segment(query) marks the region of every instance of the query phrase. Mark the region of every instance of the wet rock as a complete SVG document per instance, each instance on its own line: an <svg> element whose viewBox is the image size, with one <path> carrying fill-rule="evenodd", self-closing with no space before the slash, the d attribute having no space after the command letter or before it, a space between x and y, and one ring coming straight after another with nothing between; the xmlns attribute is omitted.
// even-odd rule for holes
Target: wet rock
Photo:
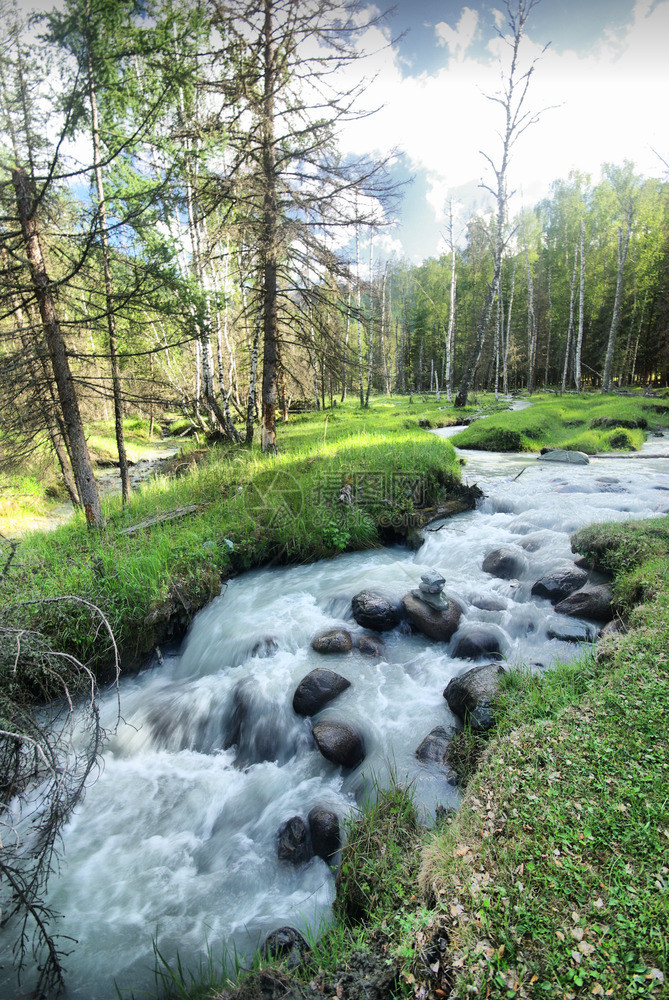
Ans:
<svg viewBox="0 0 669 1000"><path fill-rule="evenodd" d="M341 846L341 840L339 819L336 812L317 806L308 813L308 822L314 854L320 857L328 863L332 863Z"/></svg>
<svg viewBox="0 0 669 1000"><path fill-rule="evenodd" d="M554 488L554 492L564 494L592 493L597 491L585 484L576 485L578 484L566 484L557 486Z"/></svg>
<svg viewBox="0 0 669 1000"><path fill-rule="evenodd" d="M426 594L441 594L445 585L445 578L435 571L428 571L422 575L419 587L420 592Z"/></svg>
<svg viewBox="0 0 669 1000"><path fill-rule="evenodd" d="M557 603L565 598L571 593L583 587L587 580L587 573L570 561L566 561L556 566L548 573L535 582L531 590L532 595L548 599L553 603Z"/></svg>
<svg viewBox="0 0 669 1000"><path fill-rule="evenodd" d="M536 552L546 544L546 537L538 533L531 534L518 543L526 552Z"/></svg>
<svg viewBox="0 0 669 1000"><path fill-rule="evenodd" d="M508 530L516 534L525 535L535 531L536 525L529 521L521 518L517 518L508 525Z"/></svg>
<svg viewBox="0 0 669 1000"><path fill-rule="evenodd" d="M506 672L500 664L489 663L475 667L450 681L443 693L451 711L475 730L481 732L489 730L494 724L493 700L498 690L500 679Z"/></svg>
<svg viewBox="0 0 669 1000"><path fill-rule="evenodd" d="M284 823L278 831L278 856L280 860L296 865L306 863L313 855L306 825L301 817L295 816Z"/></svg>
<svg viewBox="0 0 669 1000"><path fill-rule="evenodd" d="M522 553L512 549L503 547L491 551L485 558L482 565L484 571L494 576L505 579L517 579L528 569L528 561Z"/></svg>
<svg viewBox="0 0 669 1000"><path fill-rule="evenodd" d="M452 739L453 735L453 729L441 726L437 726L427 735L416 749L415 754L419 761L426 764L433 763L443 765L445 761L445 756L448 746Z"/></svg>
<svg viewBox="0 0 669 1000"><path fill-rule="evenodd" d="M412 551L418 551L422 546L424 544L425 538L421 529L412 526L407 529L405 537L405 545Z"/></svg>
<svg viewBox="0 0 669 1000"><path fill-rule="evenodd" d="M458 641L453 654L454 658L471 659L478 659L483 657L502 659L501 645L499 635L493 630L482 625L471 629Z"/></svg>
<svg viewBox="0 0 669 1000"><path fill-rule="evenodd" d="M574 617L586 618L604 622L608 622L613 618L612 601L612 594L610 588L605 583L589 587L585 587L571 594L555 606L556 612Z"/></svg>
<svg viewBox="0 0 669 1000"><path fill-rule="evenodd" d="M258 689L252 681L246 680L235 688L231 701L231 709L225 723L223 749L236 748L235 767L244 767L265 761L276 761L282 765L296 752L304 737L282 718L280 706Z"/></svg>
<svg viewBox="0 0 669 1000"><path fill-rule="evenodd" d="M279 650L278 642L272 637L266 637L254 644L251 656L261 658L268 658L273 656Z"/></svg>
<svg viewBox="0 0 669 1000"><path fill-rule="evenodd" d="M507 604L500 599L483 596L476 596L471 599L471 604L480 610L492 612L500 612L506 610Z"/></svg>
<svg viewBox="0 0 669 1000"><path fill-rule="evenodd" d="M591 637L587 628L576 624L572 625L566 623L557 625L549 626L547 630L547 638L566 642L579 643L591 641Z"/></svg>
<svg viewBox="0 0 669 1000"><path fill-rule="evenodd" d="M372 635L361 635L356 641L356 646L359 652L364 655L374 657L378 657L382 654L384 647L384 642L380 637Z"/></svg>
<svg viewBox="0 0 669 1000"><path fill-rule="evenodd" d="M300 933L290 926L283 926L271 933L266 939L261 950L262 956L267 959L276 958L284 959L289 968L295 968L300 965L304 957L309 951L309 946ZM285 985L282 984L281 995L285 995Z"/></svg>
<svg viewBox="0 0 669 1000"><path fill-rule="evenodd" d="M365 746L363 736L350 725L344 722L331 720L323 720L316 723L313 727L313 736L319 750L326 759L334 763L347 767L355 767L365 758Z"/></svg>
<svg viewBox="0 0 669 1000"><path fill-rule="evenodd" d="M452 599L448 601L446 608L438 609L432 607L413 594L407 594L403 599L402 603L411 624L415 630L436 641L448 641L456 631L462 614L462 609L458 603Z"/></svg>
<svg viewBox="0 0 669 1000"><path fill-rule="evenodd" d="M365 590L355 595L352 600L352 614L356 622L363 627L377 631L387 631L396 627L402 619L401 606L391 598L377 591Z"/></svg>
<svg viewBox="0 0 669 1000"><path fill-rule="evenodd" d="M327 630L318 634L312 639L312 647L315 651L323 654L342 653L350 651L353 645L351 634L345 629L341 628Z"/></svg>
<svg viewBox="0 0 669 1000"><path fill-rule="evenodd" d="M543 450L539 460L555 462L562 462L582 465L589 464L589 457L584 453L577 451L572 451L559 449Z"/></svg>
<svg viewBox="0 0 669 1000"><path fill-rule="evenodd" d="M307 716L315 714L326 704L340 694L350 686L350 681L341 675L327 668L316 668L303 678L296 689L293 698L293 709L297 714Z"/></svg>

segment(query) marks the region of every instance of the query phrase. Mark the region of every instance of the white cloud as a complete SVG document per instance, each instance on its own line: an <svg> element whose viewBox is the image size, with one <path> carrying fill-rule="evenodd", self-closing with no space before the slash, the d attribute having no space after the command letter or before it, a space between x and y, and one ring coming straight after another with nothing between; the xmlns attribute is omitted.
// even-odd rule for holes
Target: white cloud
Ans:
<svg viewBox="0 0 669 1000"><path fill-rule="evenodd" d="M666 56L666 40L669 36L669 0L637 0L625 29L607 33L588 55L548 48L535 67L528 95L528 106L535 110L550 108L518 141L510 166L509 181L528 206L548 194L550 183L577 168L598 177L601 164L631 159L643 174L661 176L663 168L653 149L668 158L669 143L661 110L669 105L669 63ZM457 30L440 34L450 51L444 66L435 72L404 77L398 51L387 49L373 60L379 77L366 93L367 104L385 103L379 114L348 126L341 137L346 152L376 151L384 154L397 145L404 150L412 170L425 172L436 221L442 225L448 197L455 188L470 188L483 177L490 179L480 149L496 160L502 123L501 108L485 98L499 88L499 66L496 59L467 55L464 11ZM521 54L525 65L541 54L543 47L533 40L531 25ZM487 48L499 55L501 40L494 34Z"/></svg>
<svg viewBox="0 0 669 1000"><path fill-rule="evenodd" d="M450 57L460 62L477 35L478 17L478 12L468 7L464 7L462 13L455 29L445 22L439 22L435 27L438 44L448 46Z"/></svg>

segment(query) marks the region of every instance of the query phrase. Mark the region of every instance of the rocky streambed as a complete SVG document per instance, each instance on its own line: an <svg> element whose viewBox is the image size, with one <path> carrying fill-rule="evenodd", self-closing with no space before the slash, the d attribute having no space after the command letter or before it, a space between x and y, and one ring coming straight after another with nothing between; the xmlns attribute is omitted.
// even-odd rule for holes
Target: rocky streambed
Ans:
<svg viewBox="0 0 669 1000"><path fill-rule="evenodd" d="M329 918L341 825L374 787L392 775L414 781L417 800L427 823L439 808L458 807L459 791L443 759L450 732L466 718L481 729L490 725L490 694L501 672L522 664L535 671L578 653L584 644L594 641L613 613L606 580L580 567L568 541L572 532L588 523L665 513L669 505L669 459L637 460L630 469L606 460L577 468L537 462L533 458L466 453L465 475L487 494L474 510L432 525L416 553L401 547L345 555L309 566L256 571L237 578L195 620L181 650L121 685L123 723L108 746L102 771L64 832L65 863L50 887L50 904L64 915L59 931L79 941L68 960L68 997L106 1000L115 996L115 982L138 993L152 984L153 940L166 959L196 968L205 948L247 955L280 927L314 933ZM115 695L103 708L103 722L115 718Z"/></svg>

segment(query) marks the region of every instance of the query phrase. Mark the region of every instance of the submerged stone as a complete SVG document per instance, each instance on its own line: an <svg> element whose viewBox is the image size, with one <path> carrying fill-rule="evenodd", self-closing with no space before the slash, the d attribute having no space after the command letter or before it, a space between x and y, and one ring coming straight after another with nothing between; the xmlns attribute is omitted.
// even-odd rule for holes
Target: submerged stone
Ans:
<svg viewBox="0 0 669 1000"><path fill-rule="evenodd" d="M582 452L559 449L551 449L538 456L538 460L584 465L590 462L588 455Z"/></svg>

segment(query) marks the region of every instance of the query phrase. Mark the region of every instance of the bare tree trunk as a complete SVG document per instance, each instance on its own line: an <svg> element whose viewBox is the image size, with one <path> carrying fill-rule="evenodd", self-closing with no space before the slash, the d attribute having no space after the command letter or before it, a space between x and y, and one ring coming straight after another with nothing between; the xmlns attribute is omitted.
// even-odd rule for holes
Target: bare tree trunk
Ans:
<svg viewBox="0 0 669 1000"><path fill-rule="evenodd" d="M262 308L259 308L255 324L253 342L251 354L251 361L248 399L247 406L246 429L245 443L249 446L252 444L254 432L254 421L256 401L256 390L257 368L259 349L260 336L262 327Z"/></svg>
<svg viewBox="0 0 669 1000"><path fill-rule="evenodd" d="M364 407L363 363L362 338L361 309L360 270L359 227L359 224L356 221L356 280L357 290L356 294L357 316L356 320L357 326L358 362L359 399L361 408Z"/></svg>
<svg viewBox="0 0 669 1000"><path fill-rule="evenodd" d="M612 371L613 357L618 326L622 291L624 266L626 261L632 222L633 207L631 203L628 208L625 230L620 226L618 232L617 269L615 293L613 311L605 358L602 382L602 392L610 392L612 388Z"/></svg>
<svg viewBox="0 0 669 1000"><path fill-rule="evenodd" d="M508 196L507 185L507 175L511 149L518 138L537 118L523 110L534 65L520 74L518 68L518 55L526 21L539 0L516 0L512 7L512 0L506 0L507 23L512 35L510 68L503 79L501 94L490 96L491 100L503 107L505 119L500 166L496 167L492 159L483 153L494 174L496 182L495 189L483 184L496 200L496 228L492 282L487 293L473 342L467 354L462 379L455 402L456 407L464 407L476 375L500 282L502 261L506 241L505 237ZM498 29L501 38L503 33Z"/></svg>
<svg viewBox="0 0 669 1000"><path fill-rule="evenodd" d="M527 371L527 390L529 395L532 395L534 388L534 368L537 332L536 317L534 305L534 287L529 258L529 254L524 229L523 230L523 236L527 275L528 297L528 326L527 330L528 346Z"/></svg>
<svg viewBox="0 0 669 1000"><path fill-rule="evenodd" d="M370 250L369 273L369 295L370 299L369 322L368 355L368 372L365 405L368 408L373 375L373 368L374 326L374 321L373 298L374 293L373 276L373 231L370 225Z"/></svg>
<svg viewBox="0 0 669 1000"><path fill-rule="evenodd" d="M314 327L313 318L313 305L310 300L309 307L310 347L310 361L312 369L313 379L313 393L315 404L315 410L320 411L319 386L318 362L316 348Z"/></svg>
<svg viewBox="0 0 669 1000"><path fill-rule="evenodd" d="M447 400L450 404L453 398L454 380L454 367L453 363L456 295L456 252L453 233L452 202L449 206L449 242L451 254L451 272L448 327L446 337L446 369L445 373Z"/></svg>
<svg viewBox="0 0 669 1000"><path fill-rule="evenodd" d="M579 299L578 328L577 338L574 361L574 378L576 391L580 393L582 388L581 381L581 361L584 324L585 282L585 223L581 219L580 236L580 266Z"/></svg>
<svg viewBox="0 0 669 1000"><path fill-rule="evenodd" d="M574 325L574 300L578 255L576 246L574 252L574 263L573 272L570 281L570 292L569 319L566 342L561 388L563 394L566 389L570 356Z"/></svg>
<svg viewBox="0 0 669 1000"><path fill-rule="evenodd" d="M634 347L630 375L630 384L634 385L636 362L640 338L643 326L643 323L648 296L648 289L646 289L640 317L638 329Z"/></svg>
<svg viewBox="0 0 669 1000"><path fill-rule="evenodd" d="M262 135L262 166L264 186L263 213L263 355L261 449L263 453L277 453L276 427L278 314L277 287L278 257L278 206L276 169L274 92L276 85L277 71L273 33L273 0L264 0L264 81Z"/></svg>
<svg viewBox="0 0 669 1000"><path fill-rule="evenodd" d="M350 311L351 299L350 280L347 284L347 296L346 319L344 353L344 360L342 376L342 383L341 402L345 402L347 391L348 361L348 349L350 329Z"/></svg>
<svg viewBox="0 0 669 1000"><path fill-rule="evenodd" d="M386 395L390 395L391 391L390 368L390 337L388 337L388 344L386 347L386 339L388 312L386 292L388 272L388 263L386 263L383 276L382 291L381 323L380 336L380 345L383 367L384 390Z"/></svg>
<svg viewBox="0 0 669 1000"><path fill-rule="evenodd" d="M501 292L501 284L500 287L500 293L497 297L497 310L495 332L494 357L495 366L494 383L494 393L496 402L499 397L499 380L500 362L501 342L503 335L503 306Z"/></svg>
<svg viewBox="0 0 669 1000"><path fill-rule="evenodd" d="M88 525L92 527L102 526L102 515L100 502L66 350L58 318L50 282L44 261L36 216L31 197L28 179L24 171L15 168L12 172L12 181L16 192L17 206L33 287L37 300L54 373L58 394L71 451L73 471L78 494L85 512Z"/></svg>
<svg viewBox="0 0 669 1000"><path fill-rule="evenodd" d="M548 273L547 290L549 309L548 334L547 338L545 364L544 385L545 390L548 386L548 379L550 355L550 351L552 335L553 306L552 297L552 274L550 265L549 264Z"/></svg>
<svg viewBox="0 0 669 1000"><path fill-rule="evenodd" d="M122 389L118 356L114 296L107 227L106 205L102 174L99 125L96 92L90 43L87 28L84 32L86 49L89 97L91 108L91 122L93 151L104 275L107 322L115 421L115 431L118 454L123 504L127 503L130 497L130 478L124 439ZM90 19L90 2L86 2L86 17Z"/></svg>
<svg viewBox="0 0 669 1000"><path fill-rule="evenodd" d="M506 330L504 337L503 360L503 392L507 396L509 391L508 384L508 357L510 348L512 312L515 289L516 259L514 259L512 271L511 289L507 311Z"/></svg>

